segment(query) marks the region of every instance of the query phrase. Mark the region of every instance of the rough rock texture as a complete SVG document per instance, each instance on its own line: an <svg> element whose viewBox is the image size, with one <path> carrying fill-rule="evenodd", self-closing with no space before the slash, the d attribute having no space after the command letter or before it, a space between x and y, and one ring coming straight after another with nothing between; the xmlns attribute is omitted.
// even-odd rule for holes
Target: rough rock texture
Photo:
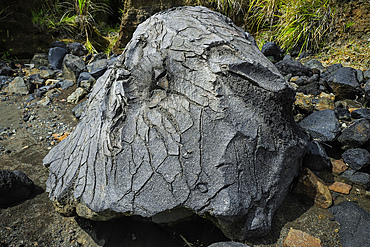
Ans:
<svg viewBox="0 0 370 247"><path fill-rule="evenodd" d="M334 111L327 109L329 110L318 111L311 114L300 122L299 124L312 138L317 140L321 142L330 142L334 141L340 132L340 124L338 120L335 115Z"/></svg>
<svg viewBox="0 0 370 247"><path fill-rule="evenodd" d="M358 147L366 143L370 138L370 124L368 120L364 119L360 119L353 122L350 126L343 130L341 135L338 137L338 141L343 144L346 148L353 148Z"/></svg>
<svg viewBox="0 0 370 247"><path fill-rule="evenodd" d="M174 209L183 208L202 215L207 214L230 239L244 239L266 234L270 230L272 215L284 198L294 177L298 172L307 143L306 139L294 122L291 109L294 98L294 91L273 65L258 49L253 38L222 15L202 7L185 7L169 10L153 16L140 26L113 68L108 69L94 86L88 100L85 113L76 129L44 158L44 163L50 170L47 187L50 197L62 211L76 211L81 217L102 220L124 215L137 215L149 217L170 212Z"/></svg>
<svg viewBox="0 0 370 247"><path fill-rule="evenodd" d="M345 151L342 155L343 161L348 164L351 169L355 171L359 170L364 167L368 166L370 163L370 154L366 149L358 148L353 148L355 149L350 149Z"/></svg>
<svg viewBox="0 0 370 247"><path fill-rule="evenodd" d="M340 223L340 229L339 231L341 244L344 246L370 246L370 230L369 232L370 224L370 213L356 204L356 203L345 201L338 205L334 206L328 210L335 215L335 220Z"/></svg>
<svg viewBox="0 0 370 247"><path fill-rule="evenodd" d="M30 197L34 189L34 185L33 181L28 178L27 175L20 171L16 171L0 170L0 206L6 206L26 199Z"/></svg>

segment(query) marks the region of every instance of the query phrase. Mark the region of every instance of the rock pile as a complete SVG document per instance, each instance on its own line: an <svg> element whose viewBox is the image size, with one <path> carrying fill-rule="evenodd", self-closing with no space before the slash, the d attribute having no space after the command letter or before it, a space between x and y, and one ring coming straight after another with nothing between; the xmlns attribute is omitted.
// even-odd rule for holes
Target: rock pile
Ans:
<svg viewBox="0 0 370 247"><path fill-rule="evenodd" d="M311 60L303 64L287 56L274 64L296 90L296 99L293 110L296 121L302 129L310 138L309 148L303 161L304 169L295 188L295 192L304 194L313 199L319 207L327 208L331 206L339 194L349 194L355 184L364 189L357 189L359 194L365 194L370 187L370 176L368 167L370 163L370 125L369 110L366 106L370 101L370 77L369 70L362 71L336 64L325 67L317 60ZM369 218L370 213L351 202L344 202L329 210L335 214L338 221L341 225L340 235L343 246L355 246L370 245L370 241L367 235L353 237L352 232L360 232L363 226L359 226L357 222L365 222L356 219L356 224L352 222L352 216L348 218L343 215L362 214L362 219ZM327 170L332 172L330 182L324 174ZM275 53L279 54L280 50L277 46ZM320 180L319 176L327 181Z"/></svg>

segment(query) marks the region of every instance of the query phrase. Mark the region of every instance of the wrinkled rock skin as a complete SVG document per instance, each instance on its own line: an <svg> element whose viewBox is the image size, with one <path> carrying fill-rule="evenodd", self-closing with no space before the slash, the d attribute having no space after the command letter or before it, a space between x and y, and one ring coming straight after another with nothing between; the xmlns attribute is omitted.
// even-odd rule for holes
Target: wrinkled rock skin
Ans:
<svg viewBox="0 0 370 247"><path fill-rule="evenodd" d="M185 208L201 215L207 214L228 238L241 240L266 234L270 230L272 215L286 195L293 178L297 175L307 143L306 138L294 122L291 109L294 98L294 91L273 65L258 49L253 38L222 15L202 7L183 7L162 12L153 16L139 26L131 40L113 68L108 69L94 86L88 100L85 113L76 129L44 158L44 164L50 170L47 188L50 198L57 204L59 209L75 207L78 215L91 219L104 220L123 215L136 215L151 217L175 208Z"/></svg>

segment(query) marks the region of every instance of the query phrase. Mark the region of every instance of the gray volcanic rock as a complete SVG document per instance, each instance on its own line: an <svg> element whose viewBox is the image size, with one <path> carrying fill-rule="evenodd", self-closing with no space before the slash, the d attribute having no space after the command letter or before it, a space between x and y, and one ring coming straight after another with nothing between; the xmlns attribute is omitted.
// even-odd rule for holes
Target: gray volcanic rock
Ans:
<svg viewBox="0 0 370 247"><path fill-rule="evenodd" d="M34 185L33 181L28 178L27 175L20 171L16 171L0 170L0 206L8 206L12 204L26 199L30 197L34 189Z"/></svg>
<svg viewBox="0 0 370 247"><path fill-rule="evenodd" d="M308 143L308 149L306 154L304 157L303 161L303 165L311 170L316 171L327 169L331 167L331 163L330 159L326 153L325 149L324 149L318 141L313 140Z"/></svg>
<svg viewBox="0 0 370 247"><path fill-rule="evenodd" d="M339 233L340 237L340 241L343 246L354 247L370 246L370 213L356 204L348 201L345 201L333 207L328 210L335 216L335 219L340 225Z"/></svg>
<svg viewBox="0 0 370 247"><path fill-rule="evenodd" d="M334 72L332 76L329 78L328 83L335 95L337 99L343 99L348 98L353 99L357 96L361 96L364 92L361 88L357 78L357 73L356 69L348 67L343 67Z"/></svg>
<svg viewBox="0 0 370 247"><path fill-rule="evenodd" d="M259 50L253 38L235 25L227 17L202 7L185 7L167 10L153 16L138 27L131 40L113 68L109 68L97 81L90 94L80 123L70 135L51 150L44 160L44 165L49 168L47 191L62 213L75 211L82 217L98 220L105 220L124 215L138 215L144 217L153 217L169 213L174 209L182 208L203 215L207 213L229 238L242 240L252 236L261 236L269 231L273 214L286 195L293 178L297 175L307 143L306 137L302 134L292 118L291 109L294 98L294 91L274 66Z"/></svg>
<svg viewBox="0 0 370 247"><path fill-rule="evenodd" d="M346 148L353 148L358 147L366 143L370 138L370 124L368 120L364 119L360 119L353 122L350 126L343 130L341 135L338 137L338 141L343 144Z"/></svg>
<svg viewBox="0 0 370 247"><path fill-rule="evenodd" d="M370 153L365 149L357 148L353 148L355 149L349 149L345 151L342 155L343 161L349 165L354 171L360 170L360 169L365 167L370 164Z"/></svg>
<svg viewBox="0 0 370 247"><path fill-rule="evenodd" d="M335 111L327 109L328 110L318 111L311 114L302 120L299 124L304 130L306 132L313 138L311 139L316 139L321 142L330 142L334 141L340 132L340 124L338 120L335 115Z"/></svg>
<svg viewBox="0 0 370 247"><path fill-rule="evenodd" d="M291 59L285 59L276 63L275 65L280 72L285 76L289 74L292 74L292 76L312 76L312 70L308 67L305 66L299 62Z"/></svg>

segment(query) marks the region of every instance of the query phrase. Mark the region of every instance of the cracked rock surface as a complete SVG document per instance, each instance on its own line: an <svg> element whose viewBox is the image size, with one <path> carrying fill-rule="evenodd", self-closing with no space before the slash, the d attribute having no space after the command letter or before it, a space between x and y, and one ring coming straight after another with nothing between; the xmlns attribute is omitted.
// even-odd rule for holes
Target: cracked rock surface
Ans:
<svg viewBox="0 0 370 247"><path fill-rule="evenodd" d="M67 214L75 211L82 217L98 220L105 220L123 215L156 216L182 209L209 216L228 238L243 240L251 236L264 235L269 231L273 214L284 198L294 177L297 173L307 144L305 138L293 120L291 109L294 98L294 92L275 67L258 49L253 38L235 25L225 16L202 7L183 7L168 10L154 15L138 27L131 40L113 68L109 69L96 82L86 105L86 110L74 132L52 149L44 159L44 165L49 168L47 191L61 212Z"/></svg>

